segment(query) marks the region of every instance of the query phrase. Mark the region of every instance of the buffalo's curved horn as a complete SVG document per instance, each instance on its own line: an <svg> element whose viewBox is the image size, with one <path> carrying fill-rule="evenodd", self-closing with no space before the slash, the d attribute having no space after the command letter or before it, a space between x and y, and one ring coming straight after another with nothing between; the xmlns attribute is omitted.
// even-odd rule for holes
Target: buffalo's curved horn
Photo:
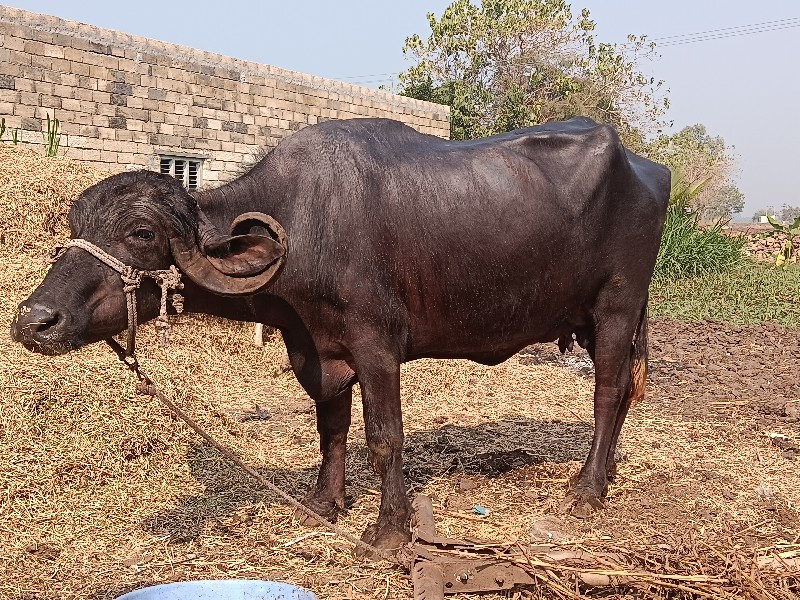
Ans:
<svg viewBox="0 0 800 600"><path fill-rule="evenodd" d="M231 296L255 294L266 288L277 275L285 262L288 250L288 241L285 231L277 221L265 213L253 212L245 213L236 218L231 227L233 235L223 235L201 211L199 215L197 242L175 237L170 240L171 251L178 267L197 285L218 295Z"/></svg>

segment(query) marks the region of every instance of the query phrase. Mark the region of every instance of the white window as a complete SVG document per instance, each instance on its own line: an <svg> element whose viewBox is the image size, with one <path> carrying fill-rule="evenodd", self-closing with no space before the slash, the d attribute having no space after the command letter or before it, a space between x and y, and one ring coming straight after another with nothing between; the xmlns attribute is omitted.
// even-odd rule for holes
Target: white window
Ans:
<svg viewBox="0 0 800 600"><path fill-rule="evenodd" d="M197 190L201 182L202 168L202 159L197 158L174 156L160 156L160 173L170 175L174 177L183 184L186 189L190 191Z"/></svg>

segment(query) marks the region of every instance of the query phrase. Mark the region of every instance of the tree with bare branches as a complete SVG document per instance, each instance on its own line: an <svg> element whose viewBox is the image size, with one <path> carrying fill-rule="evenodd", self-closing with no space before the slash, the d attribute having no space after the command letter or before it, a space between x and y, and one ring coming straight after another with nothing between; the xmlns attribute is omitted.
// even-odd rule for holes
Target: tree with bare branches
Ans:
<svg viewBox="0 0 800 600"><path fill-rule="evenodd" d="M668 101L662 82L642 74L637 66L640 59L653 55L655 46L644 37L630 36L626 44L617 45L597 42L594 35L595 24L586 8L575 16L566 0L483 0L479 6L468 0L454 0L438 19L433 13L427 15L431 32L425 40L417 34L407 38L403 52L416 63L400 76L403 94L451 106L451 138L468 139L582 114L615 126L629 147L642 149L645 135L659 131Z"/></svg>
<svg viewBox="0 0 800 600"><path fill-rule="evenodd" d="M672 172L673 188L687 187L696 188L698 192L693 195L689 204L706 222L730 218L733 214L741 212L744 207L744 195L735 184L734 179L737 169L733 147L727 144L722 137L709 134L703 124L695 124L670 135L663 134L657 137L648 144L646 151L648 157L668 166Z"/></svg>

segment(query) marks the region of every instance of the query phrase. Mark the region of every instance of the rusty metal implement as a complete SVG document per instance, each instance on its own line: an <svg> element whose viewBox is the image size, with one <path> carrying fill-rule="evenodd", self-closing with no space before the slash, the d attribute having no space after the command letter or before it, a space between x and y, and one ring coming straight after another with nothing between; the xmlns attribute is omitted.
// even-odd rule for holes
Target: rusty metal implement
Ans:
<svg viewBox="0 0 800 600"><path fill-rule="evenodd" d="M412 504L412 546L415 556L411 571L415 600L441 600L447 594L486 592L508 590L516 586L535 583L535 578L528 570L508 560L509 545L484 543L440 537L436 532L431 498L424 495L417 495Z"/></svg>

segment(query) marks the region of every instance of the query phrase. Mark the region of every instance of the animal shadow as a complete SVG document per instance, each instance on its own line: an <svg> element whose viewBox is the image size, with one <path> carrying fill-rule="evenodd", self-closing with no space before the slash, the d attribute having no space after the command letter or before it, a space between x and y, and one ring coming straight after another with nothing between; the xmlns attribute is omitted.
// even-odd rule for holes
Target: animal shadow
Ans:
<svg viewBox="0 0 800 600"><path fill-rule="evenodd" d="M445 425L437 429L413 432L406 436L404 455L406 480L412 491L421 489L434 478L455 473L495 478L527 465L546 463L564 463L584 459L591 442L592 426L581 422L539 421L513 416L502 420L470 426ZM198 537L209 524L224 533L228 526L222 523L248 518L247 512L260 502L282 501L271 492L263 490L247 475L221 457L213 448L198 443L189 448L186 458L193 477L205 488L202 493L181 498L177 507L153 515L142 524L143 529L155 535L168 536L173 543L185 543ZM367 447L362 438L349 441L346 464L348 498L351 503L379 488L381 482L371 471ZM319 465L296 469L258 469L259 472L295 498L301 498L315 481Z"/></svg>

